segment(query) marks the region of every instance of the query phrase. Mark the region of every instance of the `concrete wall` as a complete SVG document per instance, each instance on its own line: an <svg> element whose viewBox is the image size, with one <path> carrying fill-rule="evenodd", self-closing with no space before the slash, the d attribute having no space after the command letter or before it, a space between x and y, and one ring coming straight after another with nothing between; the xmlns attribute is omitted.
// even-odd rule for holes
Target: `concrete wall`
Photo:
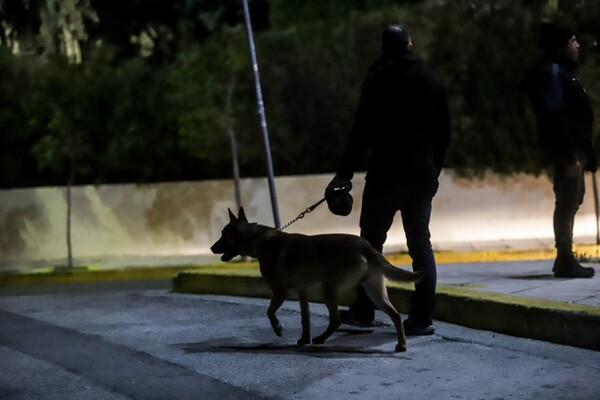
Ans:
<svg viewBox="0 0 600 400"><path fill-rule="evenodd" d="M233 186L229 180L141 185L114 185L77 187L73 189L73 250L76 259L131 256L183 256L209 253L209 247L219 236L221 228L228 222L227 207L234 208ZM451 249L497 247L552 247L552 224L553 198L551 183L547 177L522 176L503 178L491 174L481 180L465 180L444 172L441 177L439 192L435 199L431 225L432 239L437 249ZM0 191L0 267L17 262L65 259L66 205L64 188L35 188ZM276 178L282 224L286 223L321 198L330 175ZM358 221L364 180L361 174L354 179L353 195L355 200L353 213L347 217L333 216L324 204L285 231L309 234L332 232L358 233ZM269 225L273 223L266 179L244 179L241 183L243 205L250 220ZM589 242L595 238L596 229L591 180L588 176L586 200L577 217L575 235L578 242ZM389 233L386 251L406 248L400 219Z"/></svg>

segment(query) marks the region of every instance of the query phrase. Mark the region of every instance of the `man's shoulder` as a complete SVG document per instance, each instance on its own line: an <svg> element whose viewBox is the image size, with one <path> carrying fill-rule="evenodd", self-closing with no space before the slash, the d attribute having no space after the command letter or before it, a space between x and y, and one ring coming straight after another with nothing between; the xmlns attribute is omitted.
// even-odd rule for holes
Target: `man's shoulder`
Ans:
<svg viewBox="0 0 600 400"><path fill-rule="evenodd" d="M543 60L537 64L534 71L540 78L545 79L566 79L570 80L573 75L573 71L562 64L558 62L549 60Z"/></svg>
<svg viewBox="0 0 600 400"><path fill-rule="evenodd" d="M531 88L536 87L544 86L550 83L556 75L557 68L557 64L547 60L539 60L533 67L530 71L525 79L525 85Z"/></svg>
<svg viewBox="0 0 600 400"><path fill-rule="evenodd" d="M417 76L430 77L434 77L435 75L432 69L425 61L415 55L414 57L409 57L386 64L377 69L372 72L372 77L401 76L408 76L413 77Z"/></svg>
<svg viewBox="0 0 600 400"><path fill-rule="evenodd" d="M441 81L428 64L422 59L412 53L406 53L403 57L385 62L380 62L373 68L368 73L363 81L362 88L365 90L380 88L385 89L399 85L404 85L408 83L416 85L428 84L430 85L437 84L442 85Z"/></svg>

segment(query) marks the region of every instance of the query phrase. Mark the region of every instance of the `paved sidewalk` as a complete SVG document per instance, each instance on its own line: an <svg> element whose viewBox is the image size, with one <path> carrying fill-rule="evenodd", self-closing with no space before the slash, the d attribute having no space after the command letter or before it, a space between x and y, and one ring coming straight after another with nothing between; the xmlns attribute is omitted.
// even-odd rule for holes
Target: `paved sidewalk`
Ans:
<svg viewBox="0 0 600 400"><path fill-rule="evenodd" d="M553 261L547 260L536 260L537 261L463 263L443 264L438 265L438 284L456 287L461 287L480 292L495 293L532 299L547 300L574 304L600 307L600 266L596 264L584 264L596 268L596 275L590 279L559 279L554 277L551 270Z"/></svg>

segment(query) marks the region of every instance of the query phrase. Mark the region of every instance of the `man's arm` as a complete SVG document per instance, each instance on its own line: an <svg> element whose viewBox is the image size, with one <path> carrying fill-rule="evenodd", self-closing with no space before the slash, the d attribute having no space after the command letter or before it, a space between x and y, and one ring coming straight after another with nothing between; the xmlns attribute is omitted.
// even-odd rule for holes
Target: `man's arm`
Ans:
<svg viewBox="0 0 600 400"><path fill-rule="evenodd" d="M578 162L574 145L571 137L567 106L561 85L559 75L559 68L558 64L552 64L552 68L549 77L541 82L539 95L541 111L547 122L545 132L550 149L551 155L555 161L566 166L568 174L574 176L579 174L581 167Z"/></svg>

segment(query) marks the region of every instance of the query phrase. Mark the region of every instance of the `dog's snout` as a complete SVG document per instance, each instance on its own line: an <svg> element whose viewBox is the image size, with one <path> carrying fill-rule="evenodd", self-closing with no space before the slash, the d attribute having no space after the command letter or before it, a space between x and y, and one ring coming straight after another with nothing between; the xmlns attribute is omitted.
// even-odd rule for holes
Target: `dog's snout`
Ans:
<svg viewBox="0 0 600 400"><path fill-rule="evenodd" d="M225 250L223 245L223 241L224 240L220 239L212 245L210 249L213 254L220 254L225 252Z"/></svg>

